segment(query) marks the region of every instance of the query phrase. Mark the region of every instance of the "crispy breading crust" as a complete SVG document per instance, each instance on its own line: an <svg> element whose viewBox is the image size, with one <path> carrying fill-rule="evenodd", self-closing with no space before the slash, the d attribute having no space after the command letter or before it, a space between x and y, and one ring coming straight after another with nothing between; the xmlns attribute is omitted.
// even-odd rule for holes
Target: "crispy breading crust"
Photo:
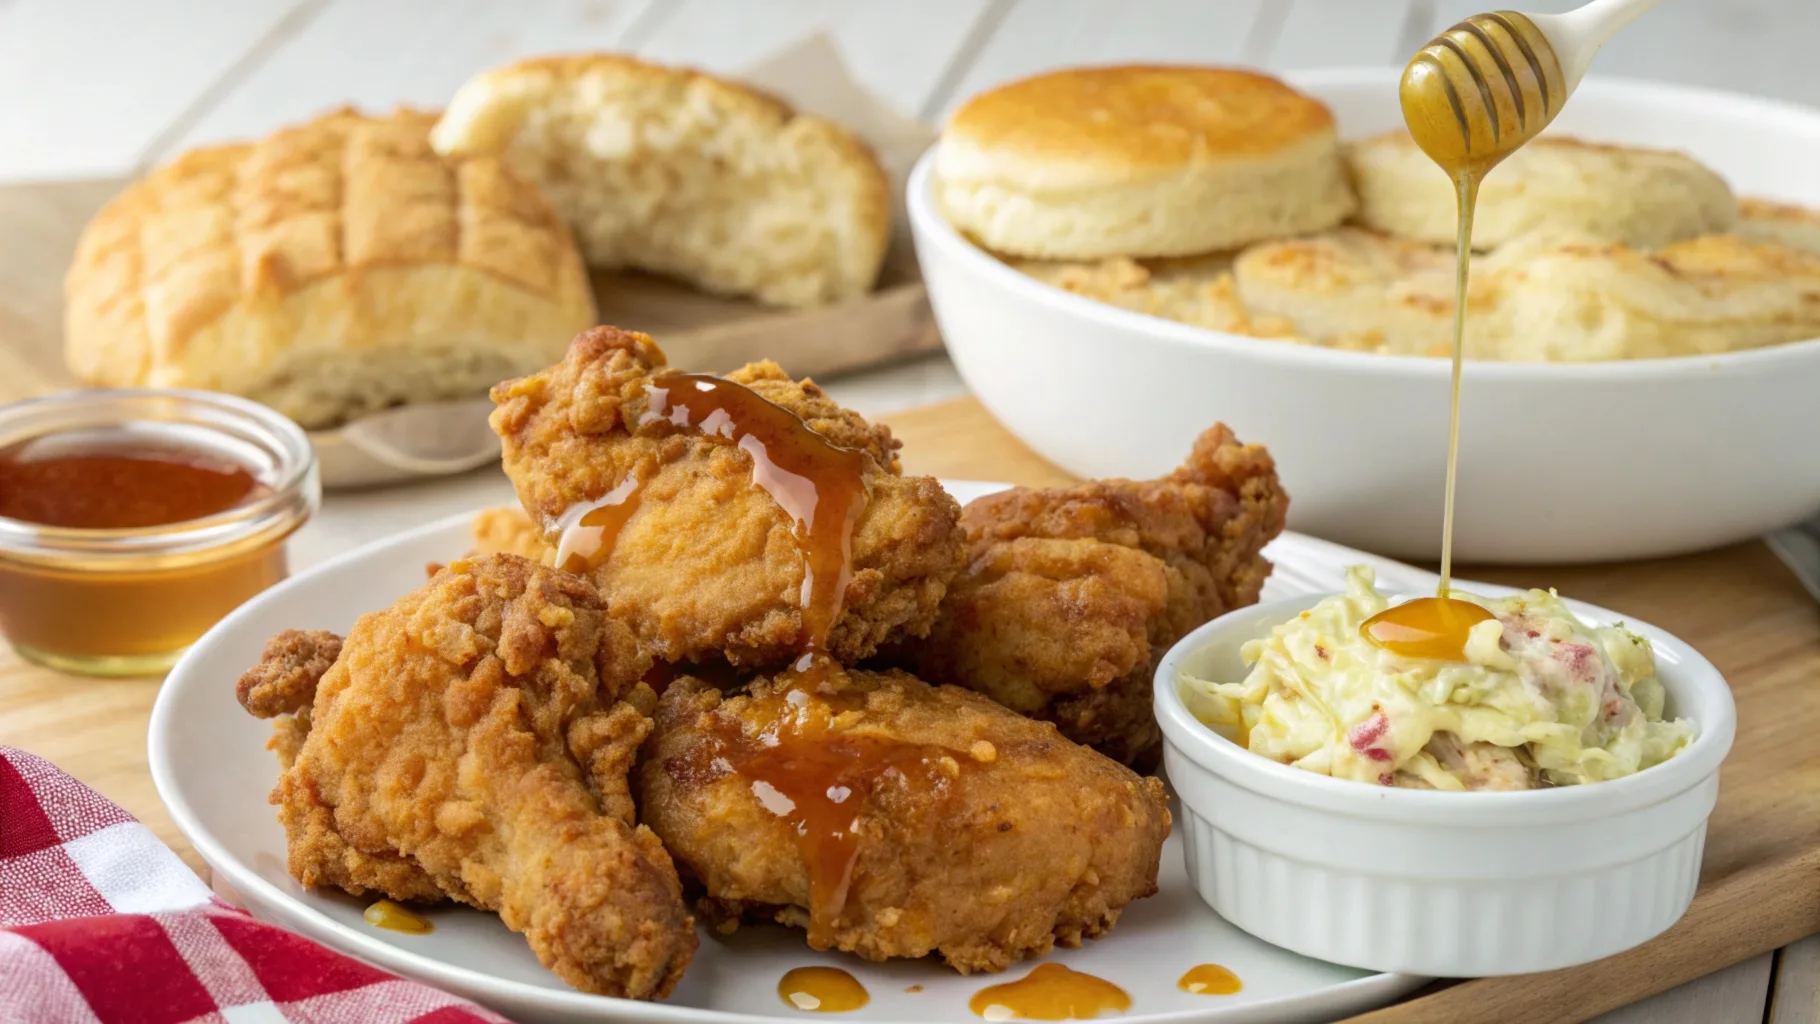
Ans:
<svg viewBox="0 0 1820 1024"><path fill-rule="evenodd" d="M523 933L543 964L583 991L636 998L663 996L679 981L697 942L670 857L650 830L637 828L627 775L650 726L651 693L638 682L650 663L628 630L607 617L592 583L509 554L457 562L387 610L362 617L314 688L308 731L272 795L288 838L290 872L304 884L407 900L451 899L498 912L505 925ZM331 645L318 635L288 634L274 642L242 688L249 706L263 711L287 706Z"/></svg>
<svg viewBox="0 0 1820 1024"><path fill-rule="evenodd" d="M832 931L832 946L871 960L939 954L960 973L1003 970L1015 961L1105 934L1130 901L1154 894L1161 847L1171 827L1164 787L1060 736L1052 725L1023 718L970 691L929 685L901 672L836 671L826 685L856 699L859 707L841 713L835 723L842 739L921 745L948 751L932 768L947 781L935 788L890 771L880 777L857 810L859 846L849 894ZM674 682L662 697L640 775L642 817L706 891L708 916L769 918L792 926L806 925L811 875L793 827L762 804L750 783L734 774L708 779L682 767L717 725L753 731L783 696L778 683L760 679L746 695L728 696L696 679Z"/></svg>
<svg viewBox="0 0 1820 1024"><path fill-rule="evenodd" d="M974 689L1022 713L1057 723L1064 735L1142 770L1155 766L1161 739L1150 705L1153 663L1181 636L1219 614L1255 602L1270 569L1260 549L1284 527L1287 503L1269 454L1260 446L1240 444L1223 424L1198 437L1186 464L1166 477L1150 481L1107 480L1048 490L1016 488L977 499L961 511L967 563L952 585L928 641L898 648L892 659L913 666L927 679Z"/></svg>
<svg viewBox="0 0 1820 1024"><path fill-rule="evenodd" d="M643 480L641 505L620 533L612 554L593 573L615 616L627 622L657 657L670 662L724 657L746 667L780 666L796 656L804 636L799 598L805 567L795 524L772 497L754 483L751 457L741 449L690 430L640 431L632 428L647 407L646 386L667 367L663 353L647 335L602 327L578 335L563 362L546 371L495 387L492 425L503 440L505 468L529 513L548 528L573 504L598 499L631 475ZM828 639L830 652L847 663L869 655L890 636L924 636L959 560L958 507L933 478L899 476L898 442L888 431L839 406L811 381L794 382L775 364L761 361L726 376L795 414L832 443L866 452L875 464L865 475L871 497L853 532L845 612Z"/></svg>
<svg viewBox="0 0 1820 1024"><path fill-rule="evenodd" d="M236 681L236 698L246 711L258 718L278 718L269 746L278 756L283 767L292 765L310 728L310 713L319 681L339 656L343 638L326 630L291 630L278 632L264 645L259 662Z"/></svg>

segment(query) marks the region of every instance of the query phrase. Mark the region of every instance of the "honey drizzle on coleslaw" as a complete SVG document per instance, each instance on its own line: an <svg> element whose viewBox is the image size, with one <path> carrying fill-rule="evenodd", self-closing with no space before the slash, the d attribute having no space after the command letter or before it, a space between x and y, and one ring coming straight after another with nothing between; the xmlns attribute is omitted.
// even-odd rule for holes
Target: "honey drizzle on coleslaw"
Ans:
<svg viewBox="0 0 1820 1024"><path fill-rule="evenodd" d="M1434 40L1411 60L1400 82L1399 95L1404 119L1416 144L1450 177L1456 193L1458 233L1449 421L1439 586L1435 597L1406 602L1374 615L1361 626L1361 635L1380 648L1405 656L1461 661L1471 626L1492 616L1482 606L1450 597L1459 441L1459 421L1473 221L1479 186L1487 173L1544 129L1558 111L1548 84L1561 78L1553 52L1522 15L1504 12L1486 17L1510 37L1513 46L1533 58L1520 66L1498 59L1508 79L1508 92L1469 89L1474 73L1467 61L1469 50L1481 48L1496 56L1484 29L1463 22Z"/></svg>

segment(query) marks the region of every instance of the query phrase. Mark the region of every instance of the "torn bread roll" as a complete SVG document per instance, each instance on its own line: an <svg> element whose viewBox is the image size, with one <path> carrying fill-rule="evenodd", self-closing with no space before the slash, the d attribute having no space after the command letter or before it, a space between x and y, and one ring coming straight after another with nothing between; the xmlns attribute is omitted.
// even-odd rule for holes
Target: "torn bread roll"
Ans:
<svg viewBox="0 0 1820 1024"><path fill-rule="evenodd" d="M739 84L695 71L664 67L616 54L529 59L482 74L460 88L432 134L437 150L451 156L496 155L543 188L573 230L590 265L609 269L630 268L674 277L705 291L798 308L829 303L866 293L879 275L890 232L889 185L875 155L852 131L825 119L798 113L778 99Z"/></svg>

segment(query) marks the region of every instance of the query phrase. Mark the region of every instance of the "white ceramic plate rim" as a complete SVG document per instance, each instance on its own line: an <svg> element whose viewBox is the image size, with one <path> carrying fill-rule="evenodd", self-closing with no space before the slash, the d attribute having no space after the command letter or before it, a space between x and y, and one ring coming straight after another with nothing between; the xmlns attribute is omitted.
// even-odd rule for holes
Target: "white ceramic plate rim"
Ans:
<svg viewBox="0 0 1820 1024"><path fill-rule="evenodd" d="M555 989L497 977L406 950L341 924L272 883L228 851L204 824L175 780L171 687L166 685L155 704L148 725L148 760L154 785L177 827L232 890L253 897L246 902L284 907L293 930L406 977L414 977L458 991L484 993L483 997L560 1012L593 1014L604 1020L662 1021L701 1024L776 1024L778 1018L623 999ZM1413 975L1379 973L1300 994L1219 1009L1173 1011L1119 1019L1138 1024L1181 1024L1209 1020L1267 1020L1295 1012L1298 1004L1318 996L1346 995L1351 1006L1384 1005L1429 980ZM474 514L466 511L371 542L285 580L230 613L184 655L170 677L183 679L185 663L205 658L215 643L258 615L265 604L314 578L422 537L464 526ZM1006 485L944 480L944 485L999 489ZM929 1018L876 1024L933 1024Z"/></svg>
<svg viewBox="0 0 1820 1024"><path fill-rule="evenodd" d="M1669 681L1700 695L1701 713L1688 712L1698 729L1693 743L1667 762L1630 776L1591 785L1539 790L1467 794L1377 787L1300 770L1250 753L1196 720L1181 698L1178 680L1184 659L1219 635L1242 627L1256 634L1256 622L1275 623L1318 602L1325 595L1300 595L1237 610L1203 625L1177 643L1159 663L1155 681L1156 706L1163 729L1181 754L1205 769L1272 798L1353 816L1400 822L1507 825L1564 823L1632 810L1666 800L1697 785L1717 771L1732 745L1736 728L1735 707L1728 685L1715 667L1687 643L1658 627L1584 602L1562 599L1582 621L1603 625L1620 623L1647 639L1657 652L1659 672ZM1514 588L1455 580L1455 589L1487 596L1506 596L1520 592Z"/></svg>
<svg viewBox="0 0 1820 1024"><path fill-rule="evenodd" d="M1451 373L1447 360L1421 356L1352 352L1314 346L1277 343L1213 330L1124 309L1047 285L1012 268L960 235L937 210L933 197L933 167L940 145L938 141L918 159L908 180L906 200L909 217L925 242L933 242L968 271L1028 300L1045 304L1112 329L1143 333L1172 344L1212 350L1262 362L1343 367L1350 371L1398 376L1443 377ZM1468 379L1559 382L1585 380L1651 380L1725 372L1767 373L1791 362L1805 362L1820 355L1820 337L1728 353L1582 363L1530 363L1468 360L1463 371ZM1731 115L1797 123L1820 137L1820 110L1738 94L1654 82L1594 76L1579 87L1590 95L1649 100L1671 97L1678 103L1715 107ZM1297 86L1312 87L1381 83L1393 88L1399 72L1385 68L1342 68L1284 75Z"/></svg>

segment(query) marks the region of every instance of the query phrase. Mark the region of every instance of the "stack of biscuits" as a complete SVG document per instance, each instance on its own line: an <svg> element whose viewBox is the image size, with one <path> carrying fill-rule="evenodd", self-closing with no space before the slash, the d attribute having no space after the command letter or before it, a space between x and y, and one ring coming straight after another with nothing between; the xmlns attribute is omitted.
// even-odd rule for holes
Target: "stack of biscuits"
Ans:
<svg viewBox="0 0 1820 1024"><path fill-rule="evenodd" d="M1181 65L1065 69L997 88L965 103L945 126L936 168L938 204L955 228L1027 275L1089 298L1218 331L1356 351L1441 356L1451 352L1456 227L1453 185L1402 130L1343 144L1327 107L1272 77L1245 71ZM1467 347L1472 358L1520 361L1588 361L1718 353L1820 336L1820 213L1784 204L1735 197L1722 177L1685 154L1548 137L1522 149L1489 174L1479 196Z"/></svg>

